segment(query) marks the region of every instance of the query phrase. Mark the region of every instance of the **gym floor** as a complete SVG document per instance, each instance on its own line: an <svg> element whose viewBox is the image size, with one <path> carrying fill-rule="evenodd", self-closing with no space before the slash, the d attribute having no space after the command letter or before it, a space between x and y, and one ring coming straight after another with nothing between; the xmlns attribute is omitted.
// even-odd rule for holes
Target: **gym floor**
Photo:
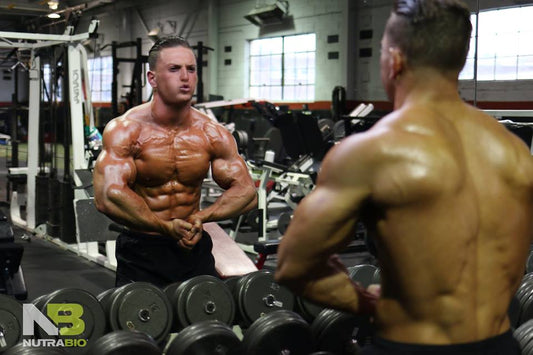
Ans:
<svg viewBox="0 0 533 355"><path fill-rule="evenodd" d="M31 301L41 295L50 293L61 288L73 287L86 290L96 295L114 286L115 275L113 271L77 255L52 242L32 235L21 228L13 227L15 242L24 246L24 251L21 266L28 294L26 301ZM9 210L7 188L7 178L8 162L10 158L10 152L8 148L0 147L0 208L5 215L9 217ZM26 165L26 145L22 145L19 151L19 161L21 166Z"/></svg>

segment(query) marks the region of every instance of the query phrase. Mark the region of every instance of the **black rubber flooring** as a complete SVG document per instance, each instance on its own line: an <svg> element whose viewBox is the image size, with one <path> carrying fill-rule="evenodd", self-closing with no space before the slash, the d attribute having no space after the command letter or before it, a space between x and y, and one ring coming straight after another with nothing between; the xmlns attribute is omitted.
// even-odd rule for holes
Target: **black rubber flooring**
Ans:
<svg viewBox="0 0 533 355"><path fill-rule="evenodd" d="M26 233L14 227L15 242L25 246L21 264L24 279L28 295L27 300L31 301L39 296L64 288L78 288L88 291L96 296L107 289L114 287L115 275L113 271L80 256L69 250L64 249L55 243L32 236L29 241L22 240L21 236Z"/></svg>

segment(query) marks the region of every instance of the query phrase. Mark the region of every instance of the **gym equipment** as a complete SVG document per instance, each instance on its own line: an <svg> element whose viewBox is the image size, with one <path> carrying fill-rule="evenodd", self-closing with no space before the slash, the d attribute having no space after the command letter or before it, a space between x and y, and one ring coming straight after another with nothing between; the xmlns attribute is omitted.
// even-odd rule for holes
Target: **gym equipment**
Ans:
<svg viewBox="0 0 533 355"><path fill-rule="evenodd" d="M302 297L296 297L295 307L295 311L301 315L306 321L311 322L317 317L324 308L324 307L316 304L310 301L309 301Z"/></svg>
<svg viewBox="0 0 533 355"><path fill-rule="evenodd" d="M22 337L22 315L23 309L21 304L10 296L0 294L0 353L7 349L9 349L20 341Z"/></svg>
<svg viewBox="0 0 533 355"><path fill-rule="evenodd" d="M356 265L348 268L350 278L354 281L359 283L362 287L367 288L369 285L379 283L380 279L379 278L379 269L373 265L367 264L362 264L360 265Z"/></svg>
<svg viewBox="0 0 533 355"><path fill-rule="evenodd" d="M22 300L27 298L27 291L23 276L22 268L20 265L24 250L23 246L14 242L14 234L12 228L7 219L7 216L0 212L0 293L14 296L18 299Z"/></svg>
<svg viewBox="0 0 533 355"><path fill-rule="evenodd" d="M59 312L73 312L68 304L76 304L82 306L83 312L80 318L84 323L84 329L79 335L59 335L59 338L68 339L85 339L89 344L93 341L99 338L105 334L105 314L97 298L86 290L71 288L63 288L55 291L49 294L40 296L31 302L44 314L47 314L47 308L49 304L66 304L57 310ZM45 339L50 336L41 328L37 326L37 333L40 338Z"/></svg>
<svg viewBox="0 0 533 355"><path fill-rule="evenodd" d="M235 314L235 305L232 294L224 282L214 276L206 275L200 275L192 278L181 283L175 283L168 286L164 290L172 305L174 313L174 321L175 325L173 330L178 331L192 324L208 320L217 320L228 325L232 324Z"/></svg>
<svg viewBox="0 0 533 355"><path fill-rule="evenodd" d="M514 338L518 341L522 350L522 355L529 355L533 354L533 347L532 349L533 341L533 320L529 320L518 327L513 333Z"/></svg>
<svg viewBox="0 0 533 355"><path fill-rule="evenodd" d="M293 310L294 304L294 295L286 288L276 283L271 272L266 270L261 270L242 276L236 283L233 290L233 294L239 316L238 320L241 322L243 327L247 327L260 317L277 310Z"/></svg>
<svg viewBox="0 0 533 355"><path fill-rule="evenodd" d="M165 293L157 287L151 284L144 282L134 282L115 289L108 294L104 293L99 295L100 302L107 316L107 326L109 331L124 330L135 330L143 332L149 335L158 343L164 340L170 332L172 325L172 307Z"/></svg>
<svg viewBox="0 0 533 355"><path fill-rule="evenodd" d="M357 354L358 348L370 343L373 332L369 321L367 317L354 315L330 309L324 309L314 320L311 325L311 329L313 336L317 343L318 350L329 351L340 355L347 354Z"/></svg>
<svg viewBox="0 0 533 355"><path fill-rule="evenodd" d="M301 316L294 312L287 310L279 310L266 314L255 321L245 333L242 342L244 354L249 355L294 354L299 354L306 355L315 350L313 337L309 325Z"/></svg>
<svg viewBox="0 0 533 355"><path fill-rule="evenodd" d="M162 354L162 350L158 346L156 342L148 335L142 332L134 331L116 330L105 335L89 345L86 355L129 355L133 354L154 355L158 355Z"/></svg>
<svg viewBox="0 0 533 355"><path fill-rule="evenodd" d="M533 318L533 279L532 274L527 274L523 279L522 283L519 287L517 291L515 296L518 300L520 305L520 313L519 318L517 324L520 325L528 321Z"/></svg>
<svg viewBox="0 0 533 355"><path fill-rule="evenodd" d="M241 354L240 349L241 343L239 339L229 326L222 322L215 320L207 320L189 326L182 330L178 334L174 339L170 341L165 353L167 355L185 355L230 354L234 355Z"/></svg>
<svg viewBox="0 0 533 355"><path fill-rule="evenodd" d="M24 346L23 343L20 343L2 353L2 355L61 355L68 354L64 348L44 347L32 347Z"/></svg>
<svg viewBox="0 0 533 355"><path fill-rule="evenodd" d="M111 95L111 105L113 118L119 116L118 103L118 84L119 64L124 62L129 63L134 63L130 87L130 92L126 94L127 104L126 110L143 102L142 96L143 76L143 64L147 63L148 59L148 56L142 54L142 39L137 37L135 41L120 43L114 40L111 44L112 59L113 65ZM136 55L134 58L128 58L118 57L117 53L119 48L128 48L131 47L135 47Z"/></svg>
<svg viewBox="0 0 533 355"><path fill-rule="evenodd" d="M281 213L278 219L278 230L282 236L283 235L284 235L290 223L293 214L290 212L285 212Z"/></svg>

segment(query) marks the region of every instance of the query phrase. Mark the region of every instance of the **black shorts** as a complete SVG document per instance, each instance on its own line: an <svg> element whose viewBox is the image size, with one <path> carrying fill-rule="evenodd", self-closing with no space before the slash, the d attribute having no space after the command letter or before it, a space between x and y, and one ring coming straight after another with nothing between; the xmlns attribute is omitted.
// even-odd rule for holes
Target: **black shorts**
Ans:
<svg viewBox="0 0 533 355"><path fill-rule="evenodd" d="M116 272L116 287L129 283L139 281L147 282L162 288L174 282L183 281L199 275L211 275L219 277L215 269L214 257L211 252L213 244L211 238L208 233L204 231L202 237L192 250L186 250L178 246L177 241L171 237L127 231L122 233L117 237L116 248L117 267Z"/></svg>
<svg viewBox="0 0 533 355"><path fill-rule="evenodd" d="M362 349L361 355L387 355L391 354L400 355L409 355L407 354L424 355L426 354L431 355L469 355L473 354L500 355L521 355L521 350L519 344L513 337L511 329L503 334L480 341L476 342L450 345L424 345L410 344L395 342L376 337L371 345L367 346Z"/></svg>

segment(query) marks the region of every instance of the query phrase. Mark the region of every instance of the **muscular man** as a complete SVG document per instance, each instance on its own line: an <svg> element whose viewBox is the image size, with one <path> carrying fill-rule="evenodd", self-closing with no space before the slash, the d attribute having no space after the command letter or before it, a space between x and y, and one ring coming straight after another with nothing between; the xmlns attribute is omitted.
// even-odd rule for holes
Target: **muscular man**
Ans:
<svg viewBox="0 0 533 355"><path fill-rule="evenodd" d="M492 354L519 354L520 350L511 333L507 310L523 276L533 230L533 159L524 143L494 119L462 101L458 93L458 75L462 68L468 51L471 29L469 10L458 0L397 0L387 24L381 44L381 72L384 86L395 110L366 132L350 136L332 149L323 162L315 190L301 202L280 245L276 279L296 292L325 305L353 313L364 312L374 315L377 335L374 345L365 350L367 354L449 354L480 353L489 348ZM362 218L373 232L381 268L381 294L362 289L351 282L335 255L350 241L357 218Z"/></svg>
<svg viewBox="0 0 533 355"><path fill-rule="evenodd" d="M116 244L117 268L117 286L134 281L145 281L161 286L202 274L216 275L214 264L211 239L202 229L202 223L229 218L251 210L256 204L256 190L244 162L238 154L234 139L226 129L192 107L191 101L197 82L196 59L188 43L180 37L170 37L156 42L149 53L149 70L147 76L154 93L152 101L135 107L108 123L103 134L103 152L99 155L94 172L95 203L98 209L114 220L128 227L129 231L120 234ZM214 203L205 209L200 210L201 185L210 168L214 180L224 191Z"/></svg>

